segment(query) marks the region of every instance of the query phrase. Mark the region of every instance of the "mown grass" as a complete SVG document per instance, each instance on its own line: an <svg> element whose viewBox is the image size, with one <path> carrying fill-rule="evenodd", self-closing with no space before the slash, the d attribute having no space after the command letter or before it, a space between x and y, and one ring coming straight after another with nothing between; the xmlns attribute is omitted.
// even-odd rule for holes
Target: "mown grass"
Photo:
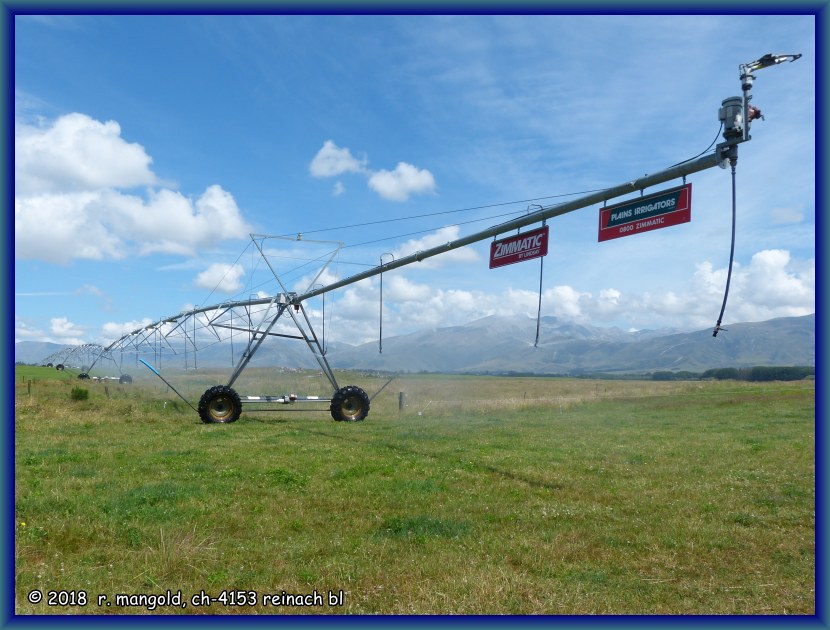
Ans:
<svg viewBox="0 0 830 630"><path fill-rule="evenodd" d="M419 376L398 379L373 400L371 416L361 423L333 423L327 413L249 413L232 425L204 425L186 404L156 384L87 383L89 400L70 400L78 381L50 371L18 372L15 408L16 611L20 614L147 614L147 607L115 607L114 594L182 592L185 603L202 590L216 597L224 590L257 591L256 606L160 607L152 612L170 614L410 614L812 614L815 610L815 540L814 391L812 383L665 383ZM343 606L262 606L262 594L344 592ZM90 602L84 607L52 607L27 601L33 590L85 590ZM343 376L373 394L384 382L380 378ZM252 376L279 388L272 374ZM97 607L97 594L105 594L112 605ZM398 409L400 391L405 392L406 408Z"/></svg>

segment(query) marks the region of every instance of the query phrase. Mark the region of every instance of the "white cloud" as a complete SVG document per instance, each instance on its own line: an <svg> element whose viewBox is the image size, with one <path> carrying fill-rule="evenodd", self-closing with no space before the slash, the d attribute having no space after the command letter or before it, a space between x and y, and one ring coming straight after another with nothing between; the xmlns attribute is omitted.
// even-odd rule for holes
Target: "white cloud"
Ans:
<svg viewBox="0 0 830 630"><path fill-rule="evenodd" d="M71 114L60 118L50 126L16 125L15 184L15 256L20 259L37 259L55 263L66 263L73 259L97 260L122 258L135 253L142 255L161 252L192 256L201 248L212 247L220 240L244 237L250 230L232 196L217 185L210 186L195 200L169 189L149 190L145 198L119 189L159 183L149 168L151 160L142 147L121 140L119 124L113 122L101 123L81 114Z"/></svg>
<svg viewBox="0 0 830 630"><path fill-rule="evenodd" d="M394 171L381 170L374 173L369 177L368 185L383 198L395 201L406 201L413 194L434 193L436 185L433 175L427 169L420 169L410 164L400 161Z"/></svg>
<svg viewBox="0 0 830 630"><path fill-rule="evenodd" d="M148 318L144 318L141 320L135 320L124 322L108 322L103 325L101 331L104 342L107 345L129 333L142 329L154 322Z"/></svg>
<svg viewBox="0 0 830 630"><path fill-rule="evenodd" d="M384 199L395 201L407 201L411 195L431 193L435 192L436 185L434 177L429 170L422 169L405 162L399 162L393 171L383 170L373 171L367 168L368 158L359 160L352 155L350 149L339 147L331 140L327 140L310 163L309 169L312 176L319 178L332 177L348 173L357 173L368 177L368 186ZM338 181L335 185L333 196L341 196L345 191L344 185Z"/></svg>
<svg viewBox="0 0 830 630"><path fill-rule="evenodd" d="M231 265L226 263L215 263L210 265L207 269L198 274L195 280L195 286L210 290L230 294L238 292L242 287L241 279L245 273L242 265L238 264Z"/></svg>
<svg viewBox="0 0 830 630"><path fill-rule="evenodd" d="M148 200L108 189L98 191L40 195L15 199L15 256L20 259L37 259L64 264L72 259L102 260L123 258L134 251L142 255L161 252L192 256L201 248L207 248L224 239L244 237L250 230L232 196L219 186L211 186L195 201L175 191L165 189L149 193ZM42 230L47 224L50 230Z"/></svg>
<svg viewBox="0 0 830 630"><path fill-rule="evenodd" d="M815 269L813 260L804 268L799 269L798 265L794 264L788 251L775 249L758 252L752 258L748 267L739 274L739 313L743 321L757 321L776 317L805 315L815 311ZM731 321L736 321L734 314Z"/></svg>
<svg viewBox="0 0 830 630"><path fill-rule="evenodd" d="M349 321L374 320L378 315L378 292L375 279L366 279L349 286L343 292L342 296L338 296L332 311L339 319Z"/></svg>
<svg viewBox="0 0 830 630"><path fill-rule="evenodd" d="M126 142L121 136L121 128L116 121L99 122L81 113L72 113L59 118L51 124L35 126L17 122L15 128L15 195L20 195L130 187L155 184L157 180L150 168L152 161L140 144Z"/></svg>
<svg viewBox="0 0 830 630"><path fill-rule="evenodd" d="M43 341L47 340L42 330L36 327L36 324L29 319L25 319L15 314L15 342L26 341Z"/></svg>
<svg viewBox="0 0 830 630"><path fill-rule="evenodd" d="M125 244L121 237L107 226L106 217L102 216L101 192L77 192L60 194L46 194L15 199L15 257L19 259L37 259L55 263L65 263L74 258L97 260L108 258L119 259L125 256ZM42 228L49 226L48 231Z"/></svg>
<svg viewBox="0 0 830 630"><path fill-rule="evenodd" d="M359 160L353 156L348 148L340 148L332 140L327 140L315 156L310 164L310 171L313 176L319 178L330 177L339 175L350 172L359 173L365 171L366 158Z"/></svg>
<svg viewBox="0 0 830 630"><path fill-rule="evenodd" d="M412 282L402 275L398 274L392 274L384 281L384 299L405 303L410 302L425 303L431 299L433 292L428 284L420 284Z"/></svg>
<svg viewBox="0 0 830 630"><path fill-rule="evenodd" d="M64 317L51 318L50 325L50 332L58 342L73 345L82 344L86 333L84 328L73 323Z"/></svg>
<svg viewBox="0 0 830 630"><path fill-rule="evenodd" d="M660 292L626 293L610 286L594 293L569 285L557 285L543 289L542 315L590 325L616 325L626 329L675 328L687 330L702 330L714 325L722 302L727 268L714 268L710 262L701 262L692 277L672 290ZM538 291L506 287L500 291L465 291L412 281L399 271L384 277L384 337L431 328L464 324L496 313L503 316L520 318L536 316L539 297ZM724 322L761 321L777 317L800 316L815 312L815 260L795 261L785 250L765 250L755 254L747 266L735 265ZM331 338L337 338L348 330L350 344L375 339L378 332L378 285L375 277L348 288L329 308L332 315Z"/></svg>
<svg viewBox="0 0 830 630"><path fill-rule="evenodd" d="M787 250L763 250L753 255L748 265L734 264L724 318L724 322L762 321L778 317L801 316L815 313L815 260L794 261ZM587 314L602 322L620 318L636 328L652 328L657 324L687 329L701 329L715 324L723 301L728 271L726 267L716 269L709 260L698 264L694 274L685 285L663 293L625 294L618 292L614 302L590 299Z"/></svg>
<svg viewBox="0 0 830 630"><path fill-rule="evenodd" d="M234 198L219 185L211 185L195 201L177 192L166 189L150 193L148 202L135 197L120 196L113 204L119 208L117 229L131 235L140 243L140 254L160 252L188 255L195 255L198 249L209 247L217 241L232 238L244 238L251 229L244 220Z"/></svg>
<svg viewBox="0 0 830 630"><path fill-rule="evenodd" d="M419 239L412 239L404 243L392 252L396 260L416 253L444 245L459 238L460 228L454 225L444 227ZM421 269L434 269L439 268L445 264L466 263L473 263L481 260L478 254L472 247L464 247L451 250L434 257L428 258L418 263Z"/></svg>

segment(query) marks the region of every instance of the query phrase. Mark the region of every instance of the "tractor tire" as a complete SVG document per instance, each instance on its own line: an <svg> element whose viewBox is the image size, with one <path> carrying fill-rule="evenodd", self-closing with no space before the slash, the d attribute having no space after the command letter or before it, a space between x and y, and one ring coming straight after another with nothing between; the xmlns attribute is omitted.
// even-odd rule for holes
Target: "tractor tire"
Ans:
<svg viewBox="0 0 830 630"><path fill-rule="evenodd" d="M122 384L128 384L132 383L132 378L130 375L126 374L122 374L119 378L119 383Z"/></svg>
<svg viewBox="0 0 830 630"><path fill-rule="evenodd" d="M202 422L207 424L218 423L231 423L236 421L241 413L241 401L237 392L228 386L218 385L205 391L198 404L198 412Z"/></svg>
<svg viewBox="0 0 830 630"><path fill-rule="evenodd" d="M90 378L89 374L85 372L82 372L78 374L78 379L82 380L86 380L90 379Z"/></svg>
<svg viewBox="0 0 830 630"><path fill-rule="evenodd" d="M345 386L335 392L332 398L330 406L330 411L331 415L335 421L362 421L368 414L370 407L370 401L368 396L365 391L356 386Z"/></svg>
<svg viewBox="0 0 830 630"><path fill-rule="evenodd" d="M63 364L57 364L55 367L55 369L59 371L63 371L65 367Z"/></svg>

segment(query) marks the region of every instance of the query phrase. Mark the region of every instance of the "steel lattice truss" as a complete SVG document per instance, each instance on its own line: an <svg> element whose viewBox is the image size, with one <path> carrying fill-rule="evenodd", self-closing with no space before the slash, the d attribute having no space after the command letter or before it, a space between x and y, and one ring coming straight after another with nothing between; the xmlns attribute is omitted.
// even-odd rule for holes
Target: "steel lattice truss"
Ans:
<svg viewBox="0 0 830 630"><path fill-rule="evenodd" d="M93 343L86 343L67 347L57 351L42 360L41 363L48 367L55 367L60 370L67 368L78 368L85 372L89 370L89 366L96 362L101 355L104 349L101 345Z"/></svg>
<svg viewBox="0 0 830 630"><path fill-rule="evenodd" d="M186 368L198 368L198 353L216 345L221 345L230 350L232 360L237 359L233 373L226 385L231 386L259 347L269 338L281 338L305 341L314 354L322 358L325 353L302 304L290 306L296 294L280 293L274 296L241 301L231 301L185 311L134 330L102 349L101 356L129 353L153 357L156 362L177 358ZM321 366L329 377L330 370L323 361Z"/></svg>
<svg viewBox="0 0 830 630"><path fill-rule="evenodd" d="M291 238L251 234L251 242L259 256L252 264L250 291L257 291L253 297L191 308L130 331L100 351L90 368L107 359L120 365L124 354L148 357L157 365L173 361L186 369L196 369L199 365L199 353L218 345L230 353L233 370L225 386L230 388L265 341L277 338L303 341L311 351L334 390L339 389L335 377L326 359L322 341L316 334L310 318L297 292L288 290L289 283L306 291L312 289L337 256L343 244L324 241L303 241L301 235ZM255 271L266 274L271 280L254 284Z"/></svg>

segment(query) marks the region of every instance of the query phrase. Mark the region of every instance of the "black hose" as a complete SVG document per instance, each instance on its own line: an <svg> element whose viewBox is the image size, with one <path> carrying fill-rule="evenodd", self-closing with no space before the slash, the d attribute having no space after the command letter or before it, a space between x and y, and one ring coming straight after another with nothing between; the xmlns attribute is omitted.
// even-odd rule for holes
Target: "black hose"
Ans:
<svg viewBox="0 0 830 630"><path fill-rule="evenodd" d="M730 286L734 257L735 244L736 224L736 159L730 159L731 164L732 184L732 222L731 245L726 286L720 313L715 327L713 333L713 337L716 337L721 328L722 321L727 301Z"/></svg>

